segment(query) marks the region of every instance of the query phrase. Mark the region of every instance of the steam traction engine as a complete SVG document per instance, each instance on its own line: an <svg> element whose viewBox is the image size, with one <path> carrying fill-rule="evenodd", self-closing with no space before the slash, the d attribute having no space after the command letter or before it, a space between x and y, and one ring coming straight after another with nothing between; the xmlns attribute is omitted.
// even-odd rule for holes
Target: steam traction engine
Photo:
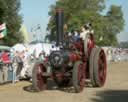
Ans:
<svg viewBox="0 0 128 102"><path fill-rule="evenodd" d="M69 40L71 39L64 39L63 36L63 22L64 14L62 9L58 9L56 12L56 18L57 38L57 45L59 48L59 50L53 51L51 52L50 56L45 59L44 61L36 63L33 69L33 73L32 78L33 85L36 90L39 91L43 90L47 88L47 79L50 78L54 80L59 87L68 86L73 86L76 93L77 92L81 92L84 88L86 82L86 78L90 80L93 87L100 87L104 85L105 84L106 76L107 65L106 62L106 57L103 49L99 47L96 47L93 37L93 33L92 35L91 33L86 36L84 40L80 39L79 41L73 42Z"/></svg>

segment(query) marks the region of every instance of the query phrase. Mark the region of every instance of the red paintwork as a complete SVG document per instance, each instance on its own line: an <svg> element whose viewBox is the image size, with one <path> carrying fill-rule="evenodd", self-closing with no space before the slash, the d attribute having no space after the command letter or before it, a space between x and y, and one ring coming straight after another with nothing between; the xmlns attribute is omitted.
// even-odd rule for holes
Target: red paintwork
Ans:
<svg viewBox="0 0 128 102"><path fill-rule="evenodd" d="M60 83L64 78L64 73L54 73L54 76L52 77L56 78Z"/></svg>
<svg viewBox="0 0 128 102"><path fill-rule="evenodd" d="M94 34L90 34L90 38L89 36L87 47L88 45L88 55L90 55L92 48L96 47L95 46L95 43L93 35Z"/></svg>
<svg viewBox="0 0 128 102"><path fill-rule="evenodd" d="M107 66L106 57L104 51L105 50L101 50L100 54L99 55L98 64L99 66L98 71L99 75L98 73L99 77L99 79L102 87L104 85L106 80Z"/></svg>
<svg viewBox="0 0 128 102"><path fill-rule="evenodd" d="M76 62L74 61L80 60L81 56L78 54L74 52L72 52L71 54L70 52L69 59L71 62Z"/></svg>
<svg viewBox="0 0 128 102"><path fill-rule="evenodd" d="M74 42L74 45L76 49L82 53L84 50L83 46L83 42L81 38L80 41L76 42Z"/></svg>
<svg viewBox="0 0 128 102"><path fill-rule="evenodd" d="M83 90L85 85L86 71L86 63L82 63L84 64L79 65L78 70L78 79L80 87L81 92Z"/></svg>
<svg viewBox="0 0 128 102"><path fill-rule="evenodd" d="M40 63L37 67L37 84L39 89L42 90L46 89L46 82L44 81L46 81L44 77L42 77L42 75L45 70L44 71L44 66L41 64Z"/></svg>

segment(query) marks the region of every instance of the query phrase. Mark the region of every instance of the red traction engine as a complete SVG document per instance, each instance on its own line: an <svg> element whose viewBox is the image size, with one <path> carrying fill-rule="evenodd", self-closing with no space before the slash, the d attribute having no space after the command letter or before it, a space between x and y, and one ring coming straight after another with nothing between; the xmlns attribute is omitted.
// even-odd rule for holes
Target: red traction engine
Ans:
<svg viewBox="0 0 128 102"><path fill-rule="evenodd" d="M88 34L89 37L85 37L85 40L80 39L79 41L70 41L70 39L64 39L63 36L63 22L64 14L62 9L58 9L56 12L56 18L57 38L57 46L61 49L54 51L52 51L49 57L44 61L36 63L33 69L33 73L32 78L33 86L38 92L47 88L47 82L48 78L50 78L55 81L58 86L61 87L65 87L69 86L74 88L75 92L81 92L84 88L87 79L90 80L91 83L93 87L100 87L104 85L105 83L106 78L107 66L106 57L103 49L99 47L96 47L95 42L94 44L93 34Z"/></svg>

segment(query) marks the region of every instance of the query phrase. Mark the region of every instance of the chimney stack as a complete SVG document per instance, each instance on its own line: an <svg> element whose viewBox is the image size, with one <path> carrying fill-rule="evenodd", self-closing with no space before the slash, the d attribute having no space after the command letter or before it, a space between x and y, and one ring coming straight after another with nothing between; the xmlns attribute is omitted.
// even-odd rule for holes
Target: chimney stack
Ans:
<svg viewBox="0 0 128 102"><path fill-rule="evenodd" d="M63 43L63 33L64 19L64 10L62 9L56 9L56 23L57 37L57 43L56 41L57 46L64 44Z"/></svg>

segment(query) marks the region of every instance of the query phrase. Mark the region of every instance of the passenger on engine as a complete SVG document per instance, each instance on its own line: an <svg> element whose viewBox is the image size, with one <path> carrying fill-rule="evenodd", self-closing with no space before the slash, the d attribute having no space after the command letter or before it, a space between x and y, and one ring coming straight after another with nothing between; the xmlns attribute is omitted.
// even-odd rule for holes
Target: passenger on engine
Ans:
<svg viewBox="0 0 128 102"><path fill-rule="evenodd" d="M82 33L81 31L80 36L82 39L82 40L86 40L87 38L88 37L90 36L86 36L90 34L90 33L93 34L94 33L92 29L91 28L92 25L89 23L85 24L84 27L83 25L81 29Z"/></svg>
<svg viewBox="0 0 128 102"><path fill-rule="evenodd" d="M71 34L72 32L72 38L74 42L78 42L80 39L80 34L78 30L72 30Z"/></svg>

